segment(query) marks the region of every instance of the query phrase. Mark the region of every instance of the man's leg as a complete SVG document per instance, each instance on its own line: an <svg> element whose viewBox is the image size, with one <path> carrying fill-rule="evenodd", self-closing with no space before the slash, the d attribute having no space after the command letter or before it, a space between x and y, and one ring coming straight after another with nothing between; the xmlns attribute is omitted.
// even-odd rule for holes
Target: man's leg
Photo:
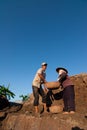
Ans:
<svg viewBox="0 0 87 130"><path fill-rule="evenodd" d="M63 114L69 114L68 109L68 92L66 87L63 91L63 99L64 105L64 109L63 112L64 110Z"/></svg>
<svg viewBox="0 0 87 130"><path fill-rule="evenodd" d="M39 111L38 106L35 106L35 113L38 113Z"/></svg>
<svg viewBox="0 0 87 130"><path fill-rule="evenodd" d="M34 86L32 87L33 89L34 101L35 113L38 113L39 111L38 107L39 103L39 95L38 88Z"/></svg>
<svg viewBox="0 0 87 130"><path fill-rule="evenodd" d="M68 112L68 103L67 99L68 93L67 95L66 87L63 91L63 97L64 107L64 111L67 112Z"/></svg>
<svg viewBox="0 0 87 130"><path fill-rule="evenodd" d="M69 89L69 97L68 101L69 107L69 111L72 112L70 113L75 112L75 97L74 86L70 86Z"/></svg>
<svg viewBox="0 0 87 130"><path fill-rule="evenodd" d="M46 99L46 94L45 94L43 89L41 88L43 87L40 87L39 92L42 97L43 107L44 108L44 112L47 112Z"/></svg>

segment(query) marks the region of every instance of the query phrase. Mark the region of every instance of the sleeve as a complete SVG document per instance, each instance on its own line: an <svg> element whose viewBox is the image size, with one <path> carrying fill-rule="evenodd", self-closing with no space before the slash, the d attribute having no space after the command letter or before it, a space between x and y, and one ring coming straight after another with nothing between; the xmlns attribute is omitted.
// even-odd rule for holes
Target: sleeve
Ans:
<svg viewBox="0 0 87 130"><path fill-rule="evenodd" d="M37 73L42 74L42 72L43 72L41 68L37 71Z"/></svg>
<svg viewBox="0 0 87 130"><path fill-rule="evenodd" d="M58 79L58 80L61 84L64 80L66 80L67 75L68 74L64 73L60 75Z"/></svg>

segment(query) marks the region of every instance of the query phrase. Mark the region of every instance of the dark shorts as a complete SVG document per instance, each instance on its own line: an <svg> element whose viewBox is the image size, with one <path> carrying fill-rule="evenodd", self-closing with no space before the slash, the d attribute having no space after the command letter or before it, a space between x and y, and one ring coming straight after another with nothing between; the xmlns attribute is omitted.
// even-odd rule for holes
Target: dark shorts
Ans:
<svg viewBox="0 0 87 130"><path fill-rule="evenodd" d="M40 88L33 86L32 86L34 98L34 106L38 106L39 104L39 96L40 94L42 98L42 102L45 103L46 103L46 94L45 94L43 89L41 85Z"/></svg>

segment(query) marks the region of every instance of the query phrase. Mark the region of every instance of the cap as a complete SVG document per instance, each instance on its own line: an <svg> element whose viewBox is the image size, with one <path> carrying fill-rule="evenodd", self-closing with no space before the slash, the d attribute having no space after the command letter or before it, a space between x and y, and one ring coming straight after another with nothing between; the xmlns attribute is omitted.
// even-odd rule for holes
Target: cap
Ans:
<svg viewBox="0 0 87 130"><path fill-rule="evenodd" d="M48 63L44 62L40 65L45 66L47 66L47 64Z"/></svg>
<svg viewBox="0 0 87 130"><path fill-rule="evenodd" d="M60 67L56 68L56 71L59 72L59 70L63 70L67 73L68 73L67 69Z"/></svg>

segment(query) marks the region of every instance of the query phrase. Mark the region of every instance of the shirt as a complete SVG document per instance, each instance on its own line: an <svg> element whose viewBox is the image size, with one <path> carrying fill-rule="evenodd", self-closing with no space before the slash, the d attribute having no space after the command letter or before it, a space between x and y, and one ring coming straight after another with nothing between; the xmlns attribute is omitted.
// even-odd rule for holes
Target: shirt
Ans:
<svg viewBox="0 0 87 130"><path fill-rule="evenodd" d="M73 85L73 84L70 78L66 73L61 73L63 74L59 75L59 77L57 81L59 81L63 87L64 88L68 87L69 86Z"/></svg>
<svg viewBox="0 0 87 130"><path fill-rule="evenodd" d="M39 76L38 74L44 75L43 76L45 79L46 77L46 75L45 70L44 72L42 68L41 68L37 70L36 74L32 83L33 86L40 88L41 83L43 83L43 82Z"/></svg>

